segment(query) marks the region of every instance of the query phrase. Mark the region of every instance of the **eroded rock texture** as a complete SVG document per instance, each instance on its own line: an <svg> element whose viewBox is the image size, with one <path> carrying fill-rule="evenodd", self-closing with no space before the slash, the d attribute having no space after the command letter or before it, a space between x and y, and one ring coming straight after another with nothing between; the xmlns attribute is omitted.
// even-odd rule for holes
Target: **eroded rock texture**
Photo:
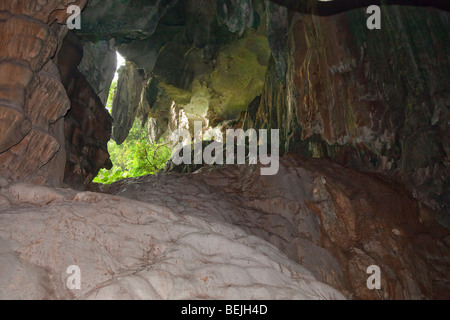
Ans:
<svg viewBox="0 0 450 320"><path fill-rule="evenodd" d="M81 187L92 180L100 168L111 166L106 146L110 134L112 121L95 92L77 69L83 55L83 50L75 36L63 25L68 17L67 9L68 5L77 5L82 9L87 1L3 1L0 5L0 22L1 26L0 39L0 123L0 175L5 179L12 181L26 181L60 187L64 181L74 187Z"/></svg>
<svg viewBox="0 0 450 320"><path fill-rule="evenodd" d="M112 125L112 119L99 97L88 81L77 68L83 57L83 47L74 33L68 33L64 39L57 57L57 62L62 81L70 101L71 107L64 119L64 132L66 151L66 157L64 182L75 189L83 188L93 180L101 168L106 168L110 169L112 165L107 148L107 144L111 137Z"/></svg>
<svg viewBox="0 0 450 320"><path fill-rule="evenodd" d="M320 281L305 267L290 260L276 248L260 238L212 216L205 219L204 212L186 212L182 214L165 206L135 201L121 197L48 188L24 184L14 184L0 194L0 201L8 202L12 207L0 209L0 275L0 298L5 299L164 299L344 299L341 293ZM69 290L66 285L68 275L65 270L72 265L78 265L82 273L81 290Z"/></svg>
<svg viewBox="0 0 450 320"><path fill-rule="evenodd" d="M173 110L183 110L187 121L186 126L193 131L193 121L199 120L203 122L205 128L212 127L224 121L237 119L252 100L261 93L270 52L266 35L265 12L263 1L210 1L189 0L185 1L165 1L141 3L139 9L134 1L111 1L107 3L108 11L103 8L103 2L91 1L83 14L86 27L79 31L84 42L96 41L93 45L100 46L103 41L114 39L118 51L130 62L145 72L144 83L138 95L140 99L137 113L133 98L113 102L113 108L116 112L113 135L116 142L121 143L127 137L130 125L134 122L136 114L143 124L147 123L149 117L155 120L148 122L150 132L158 132L155 137L159 138L163 133L172 131L171 123L179 120L172 116ZM125 89L119 94L125 97L131 90ZM122 77L127 78L130 72L125 72ZM139 15L139 19L129 17Z"/></svg>
<svg viewBox="0 0 450 320"><path fill-rule="evenodd" d="M394 185L373 175L360 173L323 160L304 161L297 157L283 159L277 176L261 176L259 166L226 166L222 168L205 168L194 174L165 174L122 181L101 190L112 195L48 188L25 184L5 185L0 193L0 266L5 272L0 273L0 298L163 299L333 299L349 298L400 299L449 298L450 245L448 231L437 224L431 212ZM374 291L367 288L367 269L371 264L381 267L382 290ZM68 290L66 269L71 265L78 265L82 271L81 290Z"/></svg>
<svg viewBox="0 0 450 320"><path fill-rule="evenodd" d="M27 181L58 186L63 183L65 162L64 125L62 118L70 107L69 100L61 83L59 73L52 59L57 50L61 34L65 30L52 22L64 23L67 18L66 8L69 2L83 7L87 1L47 1L43 2L14 0L0 2L0 167L0 175L5 179L15 181Z"/></svg>
<svg viewBox="0 0 450 320"><path fill-rule="evenodd" d="M287 65L286 78L280 79L280 59L271 62L260 102L249 109L246 120L246 127L268 127L281 129L282 143L285 151L301 153L309 157L326 157L359 169L387 172L401 178L415 196L438 212L441 223L449 226L449 140L449 109L450 101L448 79L450 65L449 41L449 13L435 9L400 6L384 6L382 12L382 30L370 30L366 26L367 15L364 8L329 16L302 15L298 13L291 15L285 58Z"/></svg>
<svg viewBox="0 0 450 320"><path fill-rule="evenodd" d="M300 299L416 299L449 298L450 244L448 231L434 221L449 226L449 170L449 12L426 7L382 6L382 30L367 30L365 8L341 7L343 1L324 2L280 0L91 1L83 16L82 41L64 27L69 3L85 7L86 1L53 0L43 1L14 0L0 2L0 265L0 298L61 298L266 299L277 298ZM168 132L181 128L192 129L192 121L201 120L205 129L235 127L280 128L283 152L301 153L308 158L329 158L309 161L293 155L283 159L277 176L260 176L259 166L192 167L193 174L183 175L171 173L122 181L108 187L93 186L92 190L113 194L86 193L38 186L43 184L81 188L89 184L100 168L111 166L106 146L112 132L113 119L103 107L113 70L113 49L118 49L129 61L122 70L114 105L114 137L120 144L125 138L136 117L148 122L150 138L155 141ZM82 290L73 292L66 287L67 267L75 264L83 268ZM367 266L378 265L382 272L382 290L369 291L366 286ZM87 53L81 67L84 46Z"/></svg>
<svg viewBox="0 0 450 320"><path fill-rule="evenodd" d="M181 215L200 217L205 220L221 221L236 226L274 245L290 259L311 271L317 279L337 289L348 297L359 299L417 299L447 297L450 292L448 277L450 262L449 231L436 223L433 212L404 192L402 187L375 175L361 173L324 160L303 160L297 156L289 156L281 161L279 174L272 176L261 176L259 166L225 166L221 168L204 168L194 174L167 174L145 177L119 182L109 187L101 187L102 191L154 204L160 204ZM378 265L382 271L382 290L368 290L366 285L367 275L366 270L371 265Z"/></svg>
<svg viewBox="0 0 450 320"><path fill-rule="evenodd" d="M145 74L143 70L138 68L133 62L127 62L126 65L119 69L119 77L115 93L111 112L114 122L112 137L119 145L123 143L128 136L129 132L132 127L136 117L141 99L141 95L143 88L145 78Z"/></svg>
<svg viewBox="0 0 450 320"><path fill-rule="evenodd" d="M116 52L114 46L114 40L109 41L99 41L94 43L92 42L83 43L83 58L78 68L82 74L86 76L86 78L104 105L106 106L112 81L114 77L117 65L117 61Z"/></svg>

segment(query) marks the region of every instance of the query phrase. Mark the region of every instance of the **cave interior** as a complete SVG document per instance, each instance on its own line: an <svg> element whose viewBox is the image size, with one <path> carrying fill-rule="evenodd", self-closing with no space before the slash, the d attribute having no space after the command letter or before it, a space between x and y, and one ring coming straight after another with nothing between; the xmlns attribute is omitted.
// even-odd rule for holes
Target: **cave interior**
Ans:
<svg viewBox="0 0 450 320"><path fill-rule="evenodd" d="M450 6L447 1L227 0L0 0L0 299L391 299L450 299L450 87ZM172 158L156 173L118 180L110 185L93 182L102 170L111 170L115 163L108 146L124 144L137 125L151 143L169 145L179 154L171 136L182 131L189 134L183 155L193 161L178 163ZM250 135L239 148L239 139L224 147L227 131L267 134L269 138L256 141L252 150ZM374 265L379 272L379 284L371 288L368 278ZM201 158L205 149L222 161L210 164ZM72 281L69 265L82 271L81 281ZM246 152L242 163L236 161L238 149ZM269 157L276 172L266 171Z"/></svg>

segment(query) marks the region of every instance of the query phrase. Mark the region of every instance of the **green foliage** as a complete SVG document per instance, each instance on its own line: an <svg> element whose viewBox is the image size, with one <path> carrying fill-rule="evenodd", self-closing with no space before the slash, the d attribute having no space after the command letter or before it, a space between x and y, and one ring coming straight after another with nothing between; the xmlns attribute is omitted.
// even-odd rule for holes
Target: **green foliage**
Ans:
<svg viewBox="0 0 450 320"><path fill-rule="evenodd" d="M109 184L125 178L130 178L157 173L164 168L166 163L171 158L171 150L165 143L150 143L147 136L147 131L140 125L139 121L136 121L126 141L122 145L118 145L113 141L109 141L108 148L113 164L113 168L109 171L104 169L100 171L98 175L94 180L95 183Z"/></svg>
<svg viewBox="0 0 450 320"><path fill-rule="evenodd" d="M110 111L111 111L113 102L114 96L117 86L117 79L114 79L110 88L107 103L106 108Z"/></svg>
<svg viewBox="0 0 450 320"><path fill-rule="evenodd" d="M155 174L164 168L166 163L171 157L171 150L165 143L150 143L148 137L148 133L145 127L142 127L139 121L135 121L127 139L122 145L117 145L112 139L108 144L108 150L114 167L110 170L102 169L94 180L95 183L110 184L121 179L141 176L151 174ZM117 80L112 85L109 94L107 106L108 110L111 110L114 95L117 85Z"/></svg>

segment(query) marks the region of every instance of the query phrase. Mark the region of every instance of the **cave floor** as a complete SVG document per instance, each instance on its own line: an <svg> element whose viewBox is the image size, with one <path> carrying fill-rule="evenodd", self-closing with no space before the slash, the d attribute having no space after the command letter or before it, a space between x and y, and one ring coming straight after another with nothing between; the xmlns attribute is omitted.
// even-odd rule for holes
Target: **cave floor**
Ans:
<svg viewBox="0 0 450 320"><path fill-rule="evenodd" d="M55 189L22 183L6 186L0 193L0 270L0 299L12 299L239 299L420 299L449 297L448 275L450 267L449 232L434 221L432 211L420 205L399 186L372 174L361 173L324 160L304 160L296 156L281 158L279 174L272 176L260 176L259 166L238 165L218 167L205 167L193 174L168 173L123 180L109 186L93 185L90 192L80 192L69 189ZM378 266L381 271L381 289L371 291L367 285L369 266ZM82 275L79 290L72 290L69 284L70 276L66 271L71 266L78 267Z"/></svg>

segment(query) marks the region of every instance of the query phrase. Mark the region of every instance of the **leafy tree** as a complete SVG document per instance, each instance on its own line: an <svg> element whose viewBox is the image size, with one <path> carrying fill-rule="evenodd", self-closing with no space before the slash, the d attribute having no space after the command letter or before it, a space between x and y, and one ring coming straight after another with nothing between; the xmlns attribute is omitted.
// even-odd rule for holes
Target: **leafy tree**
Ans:
<svg viewBox="0 0 450 320"><path fill-rule="evenodd" d="M111 170L102 169L94 180L95 183L110 184L121 179L135 177L157 173L165 167L166 162L170 159L172 151L170 147L162 142L154 143L149 142L147 129L140 124L140 121L135 121L127 139L122 145L117 145L112 139L108 144L108 149L113 165ZM114 95L117 85L116 80L112 85L109 94L107 108L111 110Z"/></svg>
<svg viewBox="0 0 450 320"><path fill-rule="evenodd" d="M117 79L114 79L110 88L108 97L107 104L106 108L110 111L111 111L114 97L114 94L117 88Z"/></svg>

